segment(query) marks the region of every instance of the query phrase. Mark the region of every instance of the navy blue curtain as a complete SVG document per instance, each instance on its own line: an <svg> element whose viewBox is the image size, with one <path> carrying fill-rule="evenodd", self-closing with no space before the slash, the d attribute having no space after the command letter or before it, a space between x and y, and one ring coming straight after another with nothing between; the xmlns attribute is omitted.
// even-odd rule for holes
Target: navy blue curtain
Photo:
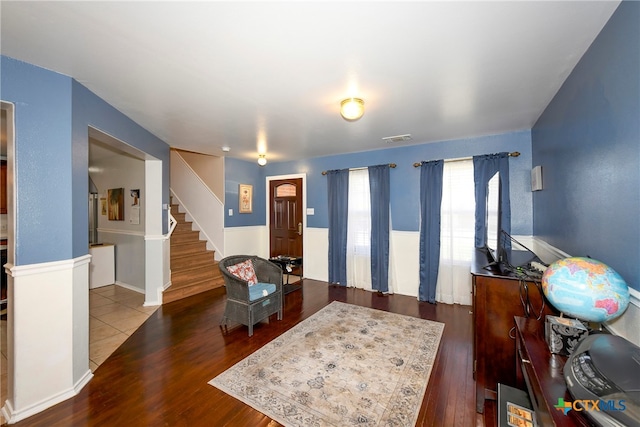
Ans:
<svg viewBox="0 0 640 427"><path fill-rule="evenodd" d="M371 212L371 269L372 289L381 292L388 292L389 242L390 218L389 207L390 209L390 169L388 164L383 165L373 166L368 167L369 177Z"/></svg>
<svg viewBox="0 0 640 427"><path fill-rule="evenodd" d="M473 156L474 172L475 194L475 248L484 248L487 240L486 219L487 190L490 179L494 176L496 172L500 172L500 199L501 203L500 210L501 214L500 221L502 230L509 234L511 233L511 222L509 188L509 156L507 152L477 156ZM505 239L503 248L509 249L511 245L510 239Z"/></svg>
<svg viewBox="0 0 640 427"><path fill-rule="evenodd" d="M332 170L327 172L328 195L329 243L328 257L329 278L329 282L346 286L347 279L346 260L347 236L348 202L349 169L343 169L341 170Z"/></svg>
<svg viewBox="0 0 640 427"><path fill-rule="evenodd" d="M443 160L422 162L420 178L420 210L421 214L420 235L420 269L419 300L435 303L435 298L440 256L441 207L443 187Z"/></svg>

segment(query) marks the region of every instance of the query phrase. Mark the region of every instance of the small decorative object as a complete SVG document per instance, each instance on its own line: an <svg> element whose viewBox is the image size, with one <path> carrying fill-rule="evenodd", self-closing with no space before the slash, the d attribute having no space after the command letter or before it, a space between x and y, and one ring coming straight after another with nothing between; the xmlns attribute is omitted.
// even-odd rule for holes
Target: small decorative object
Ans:
<svg viewBox="0 0 640 427"><path fill-rule="evenodd" d="M140 202L140 190L138 189L132 189L131 191L130 189L131 206L139 206Z"/></svg>
<svg viewBox="0 0 640 427"><path fill-rule="evenodd" d="M108 220L120 221L124 221L124 188L117 188L113 189L108 189Z"/></svg>
<svg viewBox="0 0 640 427"><path fill-rule="evenodd" d="M570 355L582 339L588 335L588 330L579 320L548 315L545 320L545 337L551 353L558 354L566 356Z"/></svg>
<svg viewBox="0 0 640 427"><path fill-rule="evenodd" d="M244 184L239 184L239 213L252 213L252 185Z"/></svg>
<svg viewBox="0 0 640 427"><path fill-rule="evenodd" d="M104 198L100 198L101 211L101 215L107 216L107 203L106 201L107 199L103 197Z"/></svg>
<svg viewBox="0 0 640 427"><path fill-rule="evenodd" d="M571 257L553 262L545 271L542 277L542 286L544 294L553 306L566 315L590 322L604 322L617 318L625 311L629 303L629 290L625 281L615 270L603 263L594 259L579 257Z"/></svg>

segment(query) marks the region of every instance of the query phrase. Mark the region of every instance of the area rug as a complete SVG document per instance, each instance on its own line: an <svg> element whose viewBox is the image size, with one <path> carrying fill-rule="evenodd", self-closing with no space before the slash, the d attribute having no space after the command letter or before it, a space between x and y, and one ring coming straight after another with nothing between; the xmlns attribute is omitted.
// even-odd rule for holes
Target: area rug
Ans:
<svg viewBox="0 0 640 427"><path fill-rule="evenodd" d="M213 379L209 383L286 426L413 426L416 421L445 324L339 302L333 302Z"/></svg>

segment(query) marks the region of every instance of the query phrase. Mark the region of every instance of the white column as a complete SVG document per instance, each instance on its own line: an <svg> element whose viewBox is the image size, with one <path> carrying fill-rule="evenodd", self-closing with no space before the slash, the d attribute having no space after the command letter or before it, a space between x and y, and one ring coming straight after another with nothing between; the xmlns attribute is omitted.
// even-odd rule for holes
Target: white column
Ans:
<svg viewBox="0 0 640 427"><path fill-rule="evenodd" d="M8 397L2 410L5 417L12 424L52 406L75 395L93 377L89 367L89 331L88 300L89 254L72 260L21 266L7 265L9 292L7 328L7 345L9 366Z"/></svg>

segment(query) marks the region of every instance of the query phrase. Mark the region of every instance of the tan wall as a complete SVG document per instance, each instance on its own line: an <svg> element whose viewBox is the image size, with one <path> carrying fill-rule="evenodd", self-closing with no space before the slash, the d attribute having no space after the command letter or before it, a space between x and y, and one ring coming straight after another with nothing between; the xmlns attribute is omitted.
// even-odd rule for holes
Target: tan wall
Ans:
<svg viewBox="0 0 640 427"><path fill-rule="evenodd" d="M180 150L175 150L180 155L202 180L207 185L220 201L224 202L224 162L222 157L215 156L196 153Z"/></svg>

